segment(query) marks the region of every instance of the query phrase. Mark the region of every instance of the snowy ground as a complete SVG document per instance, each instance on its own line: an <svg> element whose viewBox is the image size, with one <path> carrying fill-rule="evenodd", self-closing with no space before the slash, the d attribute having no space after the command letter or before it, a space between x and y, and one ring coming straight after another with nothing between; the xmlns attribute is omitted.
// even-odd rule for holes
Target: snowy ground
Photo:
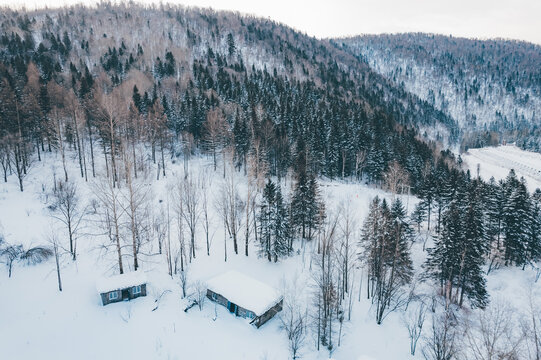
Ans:
<svg viewBox="0 0 541 360"><path fill-rule="evenodd" d="M533 191L537 188L541 188L541 154L533 152L525 151L513 145L504 145L506 146L489 147L478 149L471 149L462 156L464 162L471 171L472 176L476 176L479 164L480 175L483 179L488 180L493 177L497 180L505 178L508 174L510 169L514 169L518 177L524 177L527 182L529 190Z"/></svg>
<svg viewBox="0 0 541 360"><path fill-rule="evenodd" d="M201 312L196 306L185 313L178 277L170 278L162 255L145 256L140 261L149 281L147 296L131 301L102 306L95 289L96 279L115 272L114 254L104 254L100 246L105 240L88 229L89 234L79 241L78 261L72 262L65 256L62 271L64 291L58 292L54 261L50 261L34 266L15 265L12 278L8 278L6 268L0 266L0 346L2 359L110 359L114 358L181 359L254 359L281 360L289 358L285 334L281 331L278 319L273 319L259 329L249 325L246 320L232 316L225 308L208 301ZM44 161L35 165L25 181L25 193L19 192L14 175L7 184L0 184L0 229L9 243L29 245L45 244L51 221L46 208L46 193L52 184L53 172L61 174L60 158L49 154ZM250 256L236 255L229 248L228 261L224 263L223 244L223 230L221 220L214 214L211 256L206 256L201 235L197 257L190 266L189 277L191 282L208 279L227 270L238 270L279 289L285 281L296 281L305 295L310 294L311 273L310 248L276 264L257 257L252 243ZM333 359L371 360L422 359L420 351L415 357L409 356L409 340L399 312L390 315L381 326L376 325L373 312L364 292L358 297L360 280L355 290L355 300L351 321L345 323L341 345L332 355ZM368 203L375 195L392 197L379 190L356 184L322 181L322 190L330 209L341 203L350 202L360 226L368 211ZM538 284L532 285L533 270L505 269L493 272L488 281L491 297L507 298L518 306L524 303L527 289L539 292ZM180 173L181 164L169 165L167 178L153 182L154 201L171 198L166 186ZM329 353L324 350L316 352L314 338L308 338L303 351L303 359L329 359ZM214 173L205 159L199 159L191 162L192 169L205 172L212 178L217 193L221 172ZM87 202L93 198L92 189L78 176L76 163L72 160L69 171L72 181L77 181ZM420 242L412 248L416 269L425 258ZM404 202L411 209L416 199L404 197Z"/></svg>

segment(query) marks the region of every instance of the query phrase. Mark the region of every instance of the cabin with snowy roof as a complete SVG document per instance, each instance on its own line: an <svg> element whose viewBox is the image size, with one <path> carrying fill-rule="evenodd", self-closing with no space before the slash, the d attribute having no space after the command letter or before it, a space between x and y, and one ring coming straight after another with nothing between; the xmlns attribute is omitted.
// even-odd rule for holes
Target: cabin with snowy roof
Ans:
<svg viewBox="0 0 541 360"><path fill-rule="evenodd" d="M142 296L146 296L146 286L147 280L144 272L140 271L135 271L128 273L117 275L111 277L99 279L96 284L97 290L101 297L102 303L104 306L111 303L130 300Z"/></svg>
<svg viewBox="0 0 541 360"><path fill-rule="evenodd" d="M250 319L250 323L254 325L258 328L269 320L282 310L283 304L283 297L278 291L268 285L236 271L230 271L210 279L207 283L207 297L211 300L222 305L237 316Z"/></svg>

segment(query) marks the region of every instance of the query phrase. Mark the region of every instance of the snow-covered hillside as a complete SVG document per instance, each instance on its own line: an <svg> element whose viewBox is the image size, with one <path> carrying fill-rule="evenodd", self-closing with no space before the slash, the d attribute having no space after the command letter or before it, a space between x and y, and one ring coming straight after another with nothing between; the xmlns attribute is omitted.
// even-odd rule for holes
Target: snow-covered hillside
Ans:
<svg viewBox="0 0 541 360"><path fill-rule="evenodd" d="M289 355L286 337L276 317L257 330L244 319L234 317L226 309L207 300L201 312L196 306L185 312L186 300L182 299L178 275L168 276L164 255L153 252L141 254L141 268L149 279L147 296L131 301L102 306L95 287L97 278L114 274L116 270L114 254L105 251L103 246L108 240L90 220L78 245L78 257L75 263L67 254L62 259L63 292L58 291L54 260L32 266L20 262L15 264L11 279L3 267L0 273L0 345L3 359L90 359L105 358L192 359L287 359ZM251 244L249 257L229 251L227 262L224 261L224 232L218 214L211 210L212 237L211 256L205 255L202 229L198 230L198 255L188 267L188 282L193 285L229 270L243 272L278 289L284 289L284 282L297 289L303 307L311 307L315 242L303 248L296 242L296 254L275 264L255 256L255 245ZM68 246L66 235L51 219L47 205L48 193L62 166L60 156L46 155L43 161L34 166L26 179L25 193L20 192L14 176L0 186L0 212L1 230L7 242L26 246L46 244L53 226L59 234L63 247ZM409 355L409 338L404 324L402 311L392 312L382 325L376 325L371 304L364 291L365 279L361 269L354 274L356 284L352 292L352 308L351 321L345 321L340 342L331 355L335 359L366 359L389 360L412 358L422 359L421 350L413 357ZM534 282L535 272L529 268L524 271L512 268L493 271L488 278L488 289L494 302L505 301L518 308L525 308L529 291L541 296L540 285ZM373 188L353 183L322 181L323 195L330 210L349 202L359 229L368 211L368 203L375 195L390 199L392 195ZM165 206L172 201L169 185L175 183L183 172L181 164L168 164L167 177L151 181L153 207ZM213 197L220 193L221 171L213 172L211 163L202 157L190 162L190 172L203 174L212 181ZM76 161L69 161L70 180L77 183L86 203L91 203L95 197L92 181L86 182L77 176ZM309 336L301 352L304 359L326 359L331 356L327 350L316 351L314 338ZM413 259L417 274L426 255L422 248L422 240L413 244ZM403 200L411 212L416 199L404 196ZM431 293L431 287L423 284L416 291ZM284 188L290 188L291 180L285 180ZM239 174L241 184L244 178Z"/></svg>
<svg viewBox="0 0 541 360"><path fill-rule="evenodd" d="M515 93L508 92L503 86L492 82L482 74L469 73L465 74L468 87L476 87L478 96L464 95L463 83L457 82L453 75L442 73L436 69L416 62L412 59L394 56L392 52L367 47L359 47L359 52L368 59L370 64L375 71L393 80L399 86L404 86L406 90L418 96L440 110L450 115L459 125L463 129L481 129L494 123L498 124L504 121L513 123L526 122L538 122L536 111L541 108L541 99L530 89L516 89ZM520 99L530 99L525 103Z"/></svg>
<svg viewBox="0 0 541 360"><path fill-rule="evenodd" d="M492 176L496 180L504 179L508 174L510 169L514 169L518 177L525 177L529 190L533 191L537 188L541 188L541 154L533 152L525 151L513 145L505 145L507 146L489 147L478 149L471 149L461 156L472 175L480 174L483 179L488 181Z"/></svg>
<svg viewBox="0 0 541 360"><path fill-rule="evenodd" d="M342 46L361 58L377 72L397 86L417 96L453 119L468 144L475 143L475 136L468 138L473 130L475 134L490 131L498 133L511 141L522 141L525 147L537 150L536 142L532 135L536 125L540 124L541 97L539 91L539 65L541 61L541 48L537 45L524 42L498 39L489 40L466 39L430 34L407 33L397 34L368 35L337 40ZM518 128L520 132L512 132ZM484 146L489 144L475 145Z"/></svg>
<svg viewBox="0 0 541 360"><path fill-rule="evenodd" d="M116 272L114 254L104 254L102 246L106 241L100 230L89 224L85 229L85 235L79 240L77 261L73 263L66 254L62 262L63 292L58 291L54 260L30 267L17 262L9 279L3 266L0 275L0 285L3 294L12 294L0 297L0 339L4 359L52 358L69 360L75 356L82 359L111 358L197 359L221 358L226 359L286 359L288 355L287 342L278 318L273 319L258 330L245 320L233 316L224 308L207 300L201 313L196 306L185 313L178 276L168 277L164 255L142 255L141 263L149 281L148 296L131 301L103 306L96 290L96 279ZM58 177L62 167L60 158L51 155L32 169L27 179L25 192L19 192L14 176L9 178L9 184L0 184L0 214L1 228L7 242L26 246L46 244L52 221L47 208L47 193L51 190L53 178ZM198 256L188 268L189 282L203 281L231 269L243 272L278 289L282 289L284 281L298 284L304 297L311 292L310 256L313 250L309 245L305 251L276 264L257 257L254 243L250 248L250 256L236 255L228 248L228 261L224 262L223 228L217 214L213 209L211 257L203 253L204 243L201 229ZM381 359L398 359L408 347L407 332L401 327L399 317L392 318L383 326L377 326L369 310L370 303L363 297L353 310L353 321L344 327L343 344L336 352L337 359L349 359L365 354ZM329 203L336 207L341 202L351 202L359 219L365 217L368 203L373 196L391 196L380 191L354 184L324 183L322 188ZM182 172L181 164L171 165L167 178L153 182L153 201L157 207L168 201L167 185L176 181ZM221 171L214 173L211 164L203 158L191 162L191 172L203 172L212 178L214 196L219 194ZM85 200L90 203L94 199L91 180L88 184L76 176L78 170L74 161L69 170L71 181L77 182ZM329 353L315 351L313 339L308 339L305 358L326 359ZM63 246L69 246L62 232ZM394 334L392 338L385 337L389 332Z"/></svg>

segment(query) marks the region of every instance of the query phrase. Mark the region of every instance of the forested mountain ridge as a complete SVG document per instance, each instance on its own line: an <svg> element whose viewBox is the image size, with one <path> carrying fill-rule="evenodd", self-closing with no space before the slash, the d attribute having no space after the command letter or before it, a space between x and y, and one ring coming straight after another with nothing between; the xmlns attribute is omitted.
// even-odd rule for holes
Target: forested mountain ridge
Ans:
<svg viewBox="0 0 541 360"><path fill-rule="evenodd" d="M447 129L454 129L453 120L424 101L396 87L347 52L341 50L329 41L320 41L269 20L254 18L232 13L163 5L158 8L133 5L111 5L106 3L97 8L76 7L28 12L4 11L1 16L0 54L2 143L6 159L13 157L22 166L16 173L24 173L28 155L60 146L58 139L70 140L75 148L100 145L107 154L119 152L120 138L125 137L128 142L141 141L152 147L153 161L157 149L169 151L172 155L199 150L215 153L217 149L232 148L239 168L244 165L249 154L256 154L273 175L281 176L300 156L312 172L330 177L364 176L371 181L379 181L390 163L396 161L409 172L414 188L420 180L420 169L440 155L435 145L420 140L415 129L424 126L430 139L442 139L448 135Z"/></svg>
<svg viewBox="0 0 541 360"><path fill-rule="evenodd" d="M6 293L21 295L6 298L0 307L0 318L18 326L0 327L6 358L32 359L45 354L56 359L70 359L79 348L83 358L286 358L401 359L405 357L432 359L540 359L541 287L541 192L536 168L541 156L506 145L498 148L501 155L470 163L473 153L460 157L440 148L454 144L466 131L449 115L368 66L370 62L334 40L318 40L271 21L233 13L166 5L102 4L95 8L81 6L26 12L0 11L0 175L0 263L7 268L0 280ZM208 280L234 268L274 286L283 294L280 314L257 332L242 322L253 322L252 309L231 315L231 308L205 304ZM97 275L127 274L136 271L148 274L145 296L102 309L104 295L96 286ZM252 296L241 288L243 299Z"/></svg>
<svg viewBox="0 0 541 360"><path fill-rule="evenodd" d="M357 56L367 63L377 72L385 76L397 86L415 94L454 119L459 129L465 132L462 141L463 148L494 145L503 140L514 141L523 148L540 151L539 126L541 122L541 46L525 42L499 39L481 40L450 37L438 35L414 33L386 35L369 35L337 40L339 46Z"/></svg>

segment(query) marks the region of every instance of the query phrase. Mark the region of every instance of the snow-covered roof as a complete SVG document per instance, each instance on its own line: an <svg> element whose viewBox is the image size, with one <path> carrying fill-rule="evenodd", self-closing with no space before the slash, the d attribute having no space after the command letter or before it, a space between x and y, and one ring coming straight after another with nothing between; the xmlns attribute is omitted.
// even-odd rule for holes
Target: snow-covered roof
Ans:
<svg viewBox="0 0 541 360"><path fill-rule="evenodd" d="M275 289L268 285L236 271L229 271L210 279L207 283L208 289L215 293L222 295L231 302L243 308L254 312L256 316L260 316L279 302L282 298L281 294Z"/></svg>
<svg viewBox="0 0 541 360"><path fill-rule="evenodd" d="M145 273L141 271L136 271L132 272L126 273L105 278L98 279L96 283L96 288L99 293L106 293L111 291L123 289L128 288L139 285L145 284L147 281Z"/></svg>

